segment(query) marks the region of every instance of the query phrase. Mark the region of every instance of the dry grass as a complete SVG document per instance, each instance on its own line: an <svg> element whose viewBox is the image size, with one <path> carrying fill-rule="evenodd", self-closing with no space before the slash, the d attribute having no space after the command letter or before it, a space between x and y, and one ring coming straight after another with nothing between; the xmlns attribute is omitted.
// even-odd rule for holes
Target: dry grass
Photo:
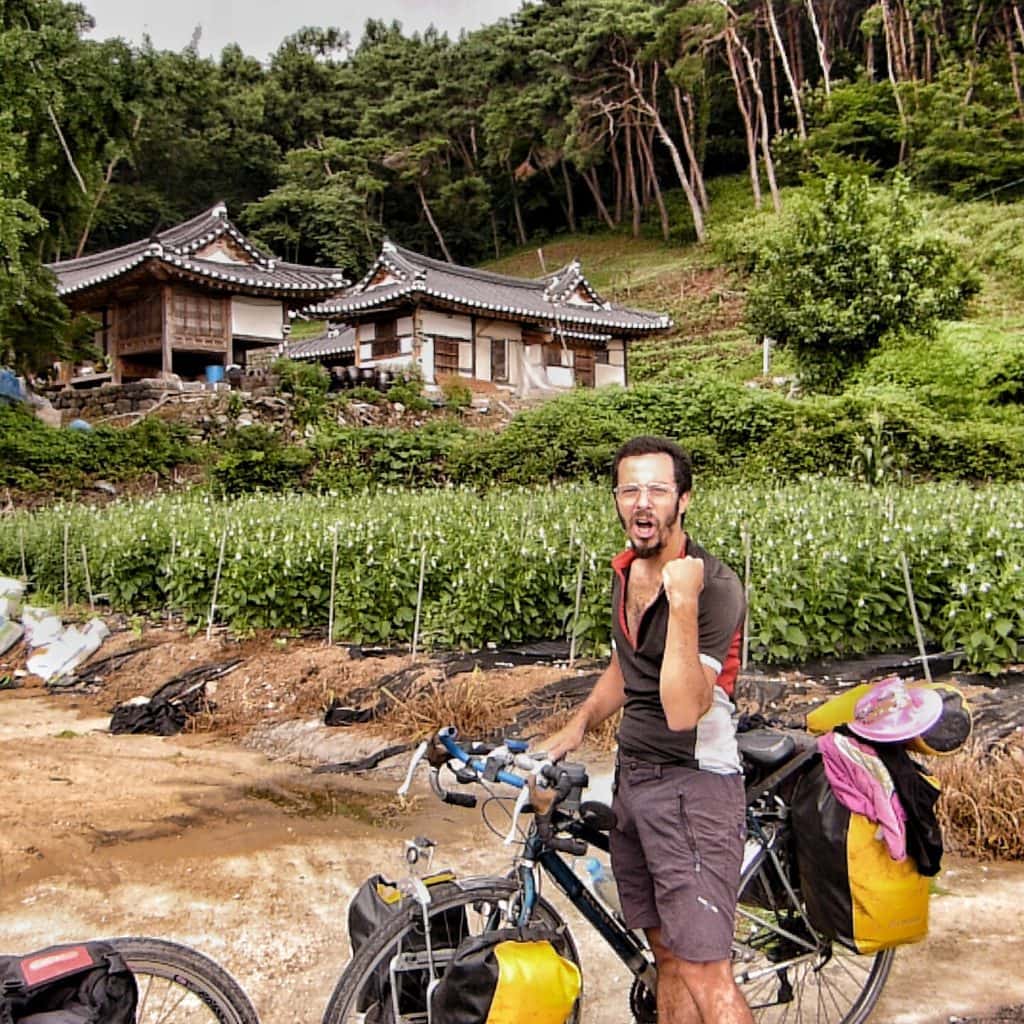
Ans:
<svg viewBox="0 0 1024 1024"><path fill-rule="evenodd" d="M1018 735L987 751L972 746L948 757L931 759L929 768L942 784L943 793L938 806L938 814L947 847L959 853L983 859L1024 859L1024 736Z"/></svg>
<svg viewBox="0 0 1024 1024"><path fill-rule="evenodd" d="M392 706L377 716L375 724L384 732L407 741L422 739L443 726L454 725L462 737L482 738L497 732L513 717L511 711L521 699L500 685L489 685L486 675L477 670L448 678L443 672L420 679L402 699L396 698Z"/></svg>

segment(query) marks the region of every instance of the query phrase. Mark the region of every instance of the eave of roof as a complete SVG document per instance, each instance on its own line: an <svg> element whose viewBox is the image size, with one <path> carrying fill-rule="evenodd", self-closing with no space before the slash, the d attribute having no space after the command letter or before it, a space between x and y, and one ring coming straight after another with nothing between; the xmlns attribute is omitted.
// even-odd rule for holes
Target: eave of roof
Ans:
<svg viewBox="0 0 1024 1024"><path fill-rule="evenodd" d="M664 314L655 314L618 307L588 311L584 307L566 304L551 304L547 309L535 306L492 303L430 288L418 283L388 286L338 301L327 301L307 308L305 312L312 317L333 316L354 317L391 305L400 299L410 302L430 300L469 314L476 314L482 311L507 319L533 321L540 320L553 324L556 328L576 325L613 331L651 333L668 329L672 324L671 318Z"/></svg>
<svg viewBox="0 0 1024 1024"><path fill-rule="evenodd" d="M398 301L407 302L428 301L469 314L485 313L516 320L541 320L559 327L575 325L622 332L651 333L668 329L673 323L667 315L615 306L602 300L586 279L578 262L574 261L554 273L539 279L526 279L451 264L427 257L385 241L377 258L367 273L343 298L320 303L305 310L311 315L352 317L377 311ZM565 301L580 288L593 300L590 305ZM392 283L368 287L382 269L396 279Z"/></svg>
<svg viewBox="0 0 1024 1024"><path fill-rule="evenodd" d="M294 342L290 341L281 346L280 353L283 357L295 360L314 359L354 351L357 344L356 331L350 327L343 330L332 330L321 336Z"/></svg>
<svg viewBox="0 0 1024 1024"><path fill-rule="evenodd" d="M339 268L322 268L279 261L263 253L248 241L229 220L223 204L218 204L193 218L161 232L153 238L80 258L47 264L58 280L57 293L63 297L109 283L150 260L174 273L189 275L226 287L259 294L328 295L342 291L349 283ZM191 254L226 234L254 260L252 264L230 263L198 258Z"/></svg>

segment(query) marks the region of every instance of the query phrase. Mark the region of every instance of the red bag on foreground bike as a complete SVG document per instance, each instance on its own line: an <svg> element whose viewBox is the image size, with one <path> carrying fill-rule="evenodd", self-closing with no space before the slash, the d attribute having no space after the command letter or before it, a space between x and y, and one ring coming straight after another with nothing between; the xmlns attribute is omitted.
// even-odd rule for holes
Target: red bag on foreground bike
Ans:
<svg viewBox="0 0 1024 1024"><path fill-rule="evenodd" d="M120 953L109 943L96 941L73 945L53 946L28 955L0 957L0 1024L134 1024L138 996L136 982Z"/></svg>
<svg viewBox="0 0 1024 1024"><path fill-rule="evenodd" d="M581 976L577 966L556 952L551 940L557 937L545 928L500 929L468 939L461 944L430 997L431 1019L436 1024L563 1024L570 1016L581 988Z"/></svg>

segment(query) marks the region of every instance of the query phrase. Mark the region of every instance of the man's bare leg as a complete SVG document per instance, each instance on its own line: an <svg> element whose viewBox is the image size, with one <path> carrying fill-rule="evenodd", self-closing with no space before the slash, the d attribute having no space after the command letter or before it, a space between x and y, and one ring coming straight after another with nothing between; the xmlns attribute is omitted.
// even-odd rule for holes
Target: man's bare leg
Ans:
<svg viewBox="0 0 1024 1024"><path fill-rule="evenodd" d="M681 962L660 942L661 928L653 928L645 930L655 958L658 975L657 996L658 1024L701 1024L700 1014L687 986L685 977L675 966Z"/></svg>
<svg viewBox="0 0 1024 1024"><path fill-rule="evenodd" d="M660 941L660 929L650 929L646 932L656 959L658 971L658 1003L659 1024L753 1024L752 1015L732 976L731 966L728 960L709 963L698 963L681 960L669 951Z"/></svg>

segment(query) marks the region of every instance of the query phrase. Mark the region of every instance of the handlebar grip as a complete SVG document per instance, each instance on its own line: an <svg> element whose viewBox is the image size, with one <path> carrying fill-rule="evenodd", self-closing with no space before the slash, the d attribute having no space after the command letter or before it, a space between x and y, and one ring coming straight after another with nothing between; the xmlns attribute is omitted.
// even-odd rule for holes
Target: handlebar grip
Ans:
<svg viewBox="0 0 1024 1024"><path fill-rule="evenodd" d="M463 807L474 808L477 804L477 799L473 794L446 792L443 798L443 802Z"/></svg>

